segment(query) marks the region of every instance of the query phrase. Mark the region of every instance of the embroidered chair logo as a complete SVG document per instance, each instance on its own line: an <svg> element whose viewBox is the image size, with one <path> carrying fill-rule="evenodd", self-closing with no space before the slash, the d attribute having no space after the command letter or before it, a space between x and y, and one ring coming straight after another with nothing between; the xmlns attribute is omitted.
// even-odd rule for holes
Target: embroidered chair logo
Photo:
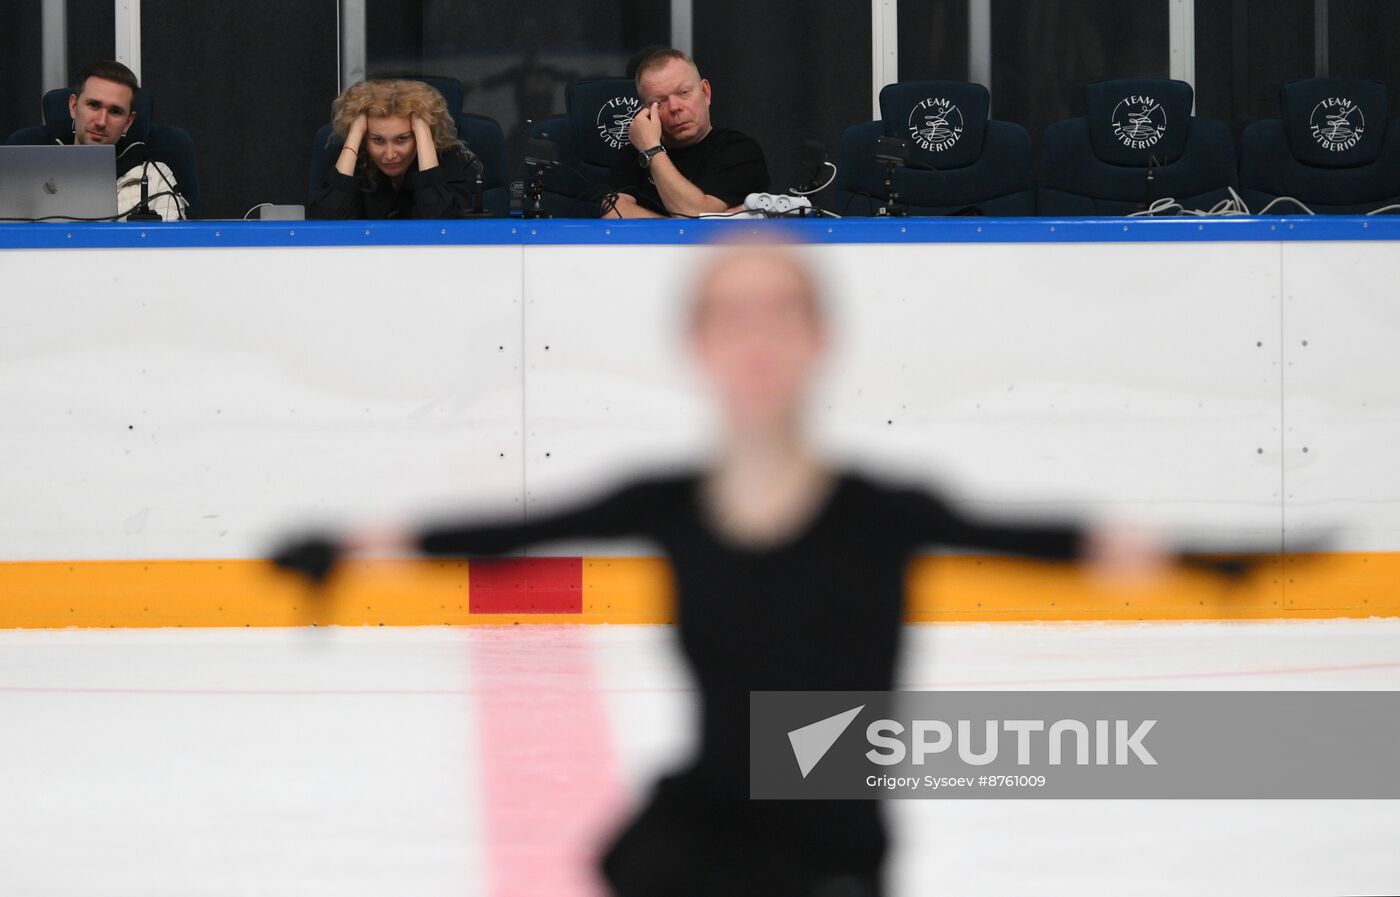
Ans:
<svg viewBox="0 0 1400 897"><path fill-rule="evenodd" d="M1366 129L1362 109L1349 99L1338 97L1323 98L1315 107L1310 116L1311 133L1318 144L1329 151L1344 152L1353 148L1359 143Z"/></svg>
<svg viewBox="0 0 1400 897"><path fill-rule="evenodd" d="M621 149L628 141L628 133L631 120L640 107L640 102L636 97L620 96L609 99L600 106L595 119L595 126L600 137L610 148Z"/></svg>
<svg viewBox="0 0 1400 897"><path fill-rule="evenodd" d="M1131 149L1147 149L1158 143L1165 132L1167 125L1165 109L1153 97L1133 95L1126 97L1117 104L1112 115L1112 125L1114 134L1123 145Z"/></svg>
<svg viewBox="0 0 1400 897"><path fill-rule="evenodd" d="M914 106L908 118L908 129L913 142L925 151L941 152L952 148L962 136L965 126L963 116L958 106L949 100L942 98L930 97L924 99Z"/></svg>

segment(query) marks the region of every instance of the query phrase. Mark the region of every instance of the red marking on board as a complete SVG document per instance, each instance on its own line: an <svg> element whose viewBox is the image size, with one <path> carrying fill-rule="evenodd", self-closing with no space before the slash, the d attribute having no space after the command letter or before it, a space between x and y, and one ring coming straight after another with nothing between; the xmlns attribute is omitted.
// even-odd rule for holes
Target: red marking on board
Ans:
<svg viewBox="0 0 1400 897"><path fill-rule="evenodd" d="M470 608L471 613L582 613L582 557L565 558L518 558L486 561L474 560L469 564Z"/></svg>

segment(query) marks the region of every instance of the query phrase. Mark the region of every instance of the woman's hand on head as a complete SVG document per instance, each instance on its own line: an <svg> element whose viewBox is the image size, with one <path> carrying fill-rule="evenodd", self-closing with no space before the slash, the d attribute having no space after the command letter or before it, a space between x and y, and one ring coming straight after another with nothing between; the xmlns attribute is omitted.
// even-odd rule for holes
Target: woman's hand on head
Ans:
<svg viewBox="0 0 1400 897"><path fill-rule="evenodd" d="M431 126L425 117L417 114L410 114L410 122L415 138L415 144L419 170L423 171L431 169L438 165L438 156Z"/></svg>
<svg viewBox="0 0 1400 897"><path fill-rule="evenodd" d="M410 122L416 141L421 149L423 144L433 144L433 137L431 125L423 116L415 113L410 113Z"/></svg>
<svg viewBox="0 0 1400 897"><path fill-rule="evenodd" d="M346 135L345 141L335 161L335 169L342 175L353 177L355 173L358 158L364 147L365 137L367 130L367 115L363 113L352 122Z"/></svg>
<svg viewBox="0 0 1400 897"><path fill-rule="evenodd" d="M351 124L350 128L347 134L346 145L358 150L360 149L367 131L368 125L368 119L367 114L361 113Z"/></svg>

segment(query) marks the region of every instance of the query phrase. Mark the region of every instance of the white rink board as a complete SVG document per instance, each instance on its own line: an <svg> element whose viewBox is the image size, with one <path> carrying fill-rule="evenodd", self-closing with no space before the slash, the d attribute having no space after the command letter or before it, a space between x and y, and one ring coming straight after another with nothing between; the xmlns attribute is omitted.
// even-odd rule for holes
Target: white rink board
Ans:
<svg viewBox="0 0 1400 897"><path fill-rule="evenodd" d="M0 304L0 408L4 408L0 534L3 559L214 558L258 556L290 525L476 502L514 508L521 492L520 247L442 248L24 251L0 252L0 282L17 285ZM101 283L102 290L55 289L51 274L56 259L74 273L73 284ZM474 284L468 301L461 285L469 264Z"/></svg>
<svg viewBox="0 0 1400 897"><path fill-rule="evenodd" d="M1284 246L1285 302L1285 404L1283 413L1287 535L1301 541L1318 528L1343 526L1346 548L1359 551L1391 550L1400 545L1400 375L1400 252L1394 244L1335 242L1324 244L1297 243Z"/></svg>
<svg viewBox="0 0 1400 897"><path fill-rule="evenodd" d="M712 428L682 340L685 285L706 249L681 245L11 250L0 255L0 436L0 560L250 557L306 519L342 522L458 508L509 514L554 505L646 467L701 452ZM1063 509L1147 521L1207 542L1222 532L1268 544L1279 537L1286 461L1291 520L1346 524L1345 550L1400 550L1400 489L1386 450L1400 436L1396 306L1388 294L1400 268L1392 243L1148 242L1103 244L840 244L808 249L828 274L838 327L836 352L815 409L819 435L834 451L884 471L946 485L987 512ZM71 272L103 271L102 289L82 293L53 287L55 258Z"/></svg>
<svg viewBox="0 0 1400 897"><path fill-rule="evenodd" d="M1213 530L1267 544L1279 529L1278 248L1267 244L1124 244L1106 245L835 245L804 249L826 275L836 326L836 351L814 408L818 433L833 452L869 469L951 486L992 513L1074 507L1083 513L1133 517L1207 542ZM577 492L577 484L618 479L644 460L688 453L704 444L706 406L687 367L683 292L705 249L670 246L640 251L631 247L550 247L529 250L526 287L530 506L548 506ZM1222 269L1239 274L1222 289ZM588 285L608 285L583 302Z"/></svg>

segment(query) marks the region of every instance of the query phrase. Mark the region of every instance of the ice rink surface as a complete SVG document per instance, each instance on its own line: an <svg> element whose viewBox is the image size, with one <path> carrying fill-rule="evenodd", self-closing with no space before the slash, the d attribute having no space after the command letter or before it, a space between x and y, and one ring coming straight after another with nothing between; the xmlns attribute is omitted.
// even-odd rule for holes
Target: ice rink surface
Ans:
<svg viewBox="0 0 1400 897"><path fill-rule="evenodd" d="M518 626L460 629L2 631L0 643L0 891L5 897L411 895L570 897L599 893L591 876L591 853L656 773L681 756L690 736L689 684L665 626ZM890 880L895 895L1375 895L1400 893L1400 801L1033 801L893 801L897 846ZM1400 689L1400 620L1331 622L912 626L907 632L904 685L917 688L1072 689Z"/></svg>

